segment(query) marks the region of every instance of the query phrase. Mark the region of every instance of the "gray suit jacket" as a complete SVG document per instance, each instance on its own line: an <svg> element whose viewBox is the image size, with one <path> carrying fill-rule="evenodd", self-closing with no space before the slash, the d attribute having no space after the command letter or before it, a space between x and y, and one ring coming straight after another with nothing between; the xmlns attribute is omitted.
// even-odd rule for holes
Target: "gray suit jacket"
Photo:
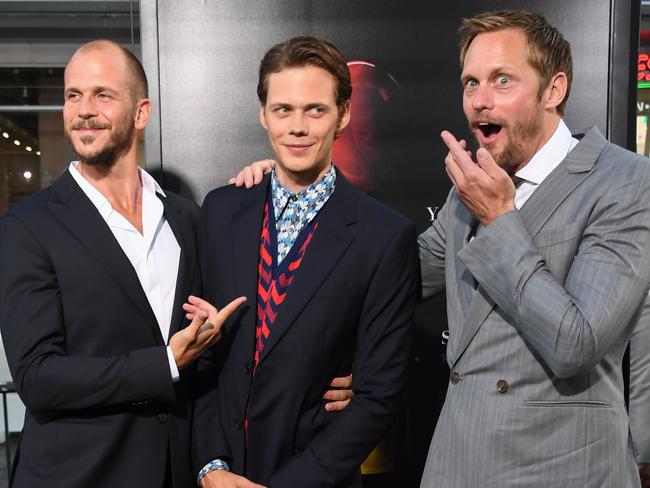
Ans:
<svg viewBox="0 0 650 488"><path fill-rule="evenodd" d="M634 444L637 463L650 463L650 295L648 295L643 306L639 319L635 325L630 340L630 368L629 407L630 427Z"/></svg>
<svg viewBox="0 0 650 488"><path fill-rule="evenodd" d="M467 240L475 221L453 189L433 225L419 239L424 296L446 290L450 336L446 355L452 372L445 403L434 434L421 487L474 488L538 487L543 488L638 487L639 481L631 445L623 393L622 358L650 278L650 167L647 160L607 142L596 129L592 129L537 189L519 211L509 211L484 228L468 245Z"/></svg>

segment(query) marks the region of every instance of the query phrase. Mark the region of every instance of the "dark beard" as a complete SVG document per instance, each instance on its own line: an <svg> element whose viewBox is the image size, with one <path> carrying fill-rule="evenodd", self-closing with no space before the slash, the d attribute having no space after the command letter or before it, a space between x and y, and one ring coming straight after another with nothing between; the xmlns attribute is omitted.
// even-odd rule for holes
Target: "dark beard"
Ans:
<svg viewBox="0 0 650 488"><path fill-rule="evenodd" d="M71 144L73 152L82 163L107 171L116 163L119 157L129 149L132 140L135 127L129 126L122 130L116 130L102 149L96 153L83 155ZM81 143L88 143L92 142L92 138L85 138L81 137ZM87 121L84 126L98 128L97 126ZM71 128L76 129L83 127L85 124L77 124ZM66 130L66 136L71 143L68 131ZM111 126L101 126L107 128Z"/></svg>

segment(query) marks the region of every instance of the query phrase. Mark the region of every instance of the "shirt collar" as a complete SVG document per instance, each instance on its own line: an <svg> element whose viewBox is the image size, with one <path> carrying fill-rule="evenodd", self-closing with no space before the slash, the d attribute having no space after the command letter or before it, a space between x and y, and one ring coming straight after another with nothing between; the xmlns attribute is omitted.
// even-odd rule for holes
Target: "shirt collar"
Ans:
<svg viewBox="0 0 650 488"><path fill-rule="evenodd" d="M579 141L572 137L568 128L561 118L558 126L552 136L524 167L515 173L515 176L521 179L537 185L541 183L566 157L571 150Z"/></svg>
<svg viewBox="0 0 650 488"><path fill-rule="evenodd" d="M336 171L332 163L326 174L306 188L294 194L290 192L281 185L274 169L272 173L271 182L272 198L276 222L279 219L290 198L298 205L305 214L311 210L315 210L319 203L326 201L333 192L335 187Z"/></svg>
<svg viewBox="0 0 650 488"><path fill-rule="evenodd" d="M110 215L113 209L108 199L81 174L77 168L79 161L72 161L69 166L69 171L82 190L105 219ZM165 193L152 176L147 173L144 169L138 167L138 171L144 192L154 195L159 192L163 197L166 197Z"/></svg>

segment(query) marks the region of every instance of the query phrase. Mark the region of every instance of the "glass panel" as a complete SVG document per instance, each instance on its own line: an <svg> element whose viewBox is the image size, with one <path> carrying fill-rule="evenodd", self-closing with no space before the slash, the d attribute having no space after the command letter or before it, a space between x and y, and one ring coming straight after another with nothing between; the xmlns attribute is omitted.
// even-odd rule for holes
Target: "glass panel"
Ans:
<svg viewBox="0 0 650 488"><path fill-rule="evenodd" d="M63 68L1 68L0 73L0 105L5 109L0 111L0 174L2 180L0 184L0 213L5 212L25 196L46 186L61 173L71 159L71 151L63 136L62 114L60 110L63 99Z"/></svg>
<svg viewBox="0 0 650 488"><path fill-rule="evenodd" d="M140 54L139 4L137 0L95 1L14 1L0 0L0 48L4 49L0 61L0 216L24 197L48 185L60 175L74 157L72 151L63 135L62 111L63 99L63 73L66 62L78 46L93 39L111 39ZM139 161L143 161L143 148L139 147Z"/></svg>

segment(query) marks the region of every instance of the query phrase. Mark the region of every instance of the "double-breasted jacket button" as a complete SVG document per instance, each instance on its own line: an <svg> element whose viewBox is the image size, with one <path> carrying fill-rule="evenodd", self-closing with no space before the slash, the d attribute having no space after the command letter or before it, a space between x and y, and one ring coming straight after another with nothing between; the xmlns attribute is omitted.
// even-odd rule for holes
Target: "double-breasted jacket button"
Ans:
<svg viewBox="0 0 650 488"><path fill-rule="evenodd" d="M502 393L502 394L507 392L509 387L509 385L507 381L502 379L497 382L496 387L497 392Z"/></svg>
<svg viewBox="0 0 650 488"><path fill-rule="evenodd" d="M245 374L249 374L251 370L251 364L248 362L247 362L243 364L242 369Z"/></svg>
<svg viewBox="0 0 650 488"><path fill-rule="evenodd" d="M461 380L461 376L458 372L454 371L453 370L450 374L450 380L452 384L458 384Z"/></svg>

